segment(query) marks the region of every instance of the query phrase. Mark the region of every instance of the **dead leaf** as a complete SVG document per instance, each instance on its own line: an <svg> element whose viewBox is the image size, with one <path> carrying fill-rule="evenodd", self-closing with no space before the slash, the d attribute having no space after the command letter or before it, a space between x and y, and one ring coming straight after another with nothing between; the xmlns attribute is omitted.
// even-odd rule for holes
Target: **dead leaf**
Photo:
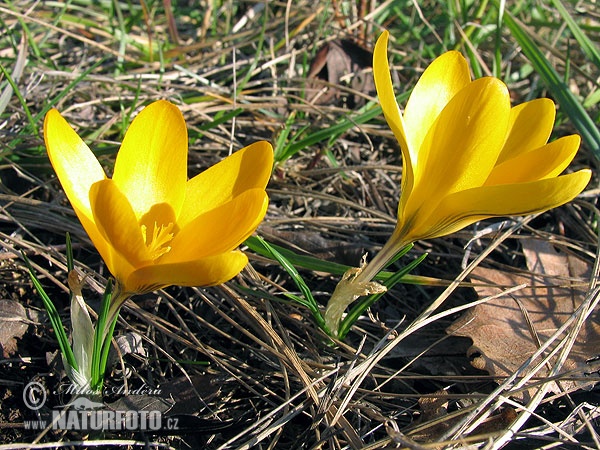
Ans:
<svg viewBox="0 0 600 450"><path fill-rule="evenodd" d="M334 103L341 97L341 90L334 86L339 85L346 85L358 92L367 94L374 91L374 83L372 75L363 70L372 67L372 53L348 39L342 39L329 42L319 50L311 64L308 76L309 81L307 85L307 100L312 103L321 105ZM347 106L351 108L361 106L365 101L364 97L357 94L349 97ZM327 81L331 86L327 87L317 80Z"/></svg>
<svg viewBox="0 0 600 450"><path fill-rule="evenodd" d="M143 345L143 338L138 333L130 332L116 338L116 342L119 348L121 355L134 354L139 355L143 357L147 357L147 352Z"/></svg>
<svg viewBox="0 0 600 450"><path fill-rule="evenodd" d="M448 391L441 389L426 397L421 397L418 401L421 411L421 421L425 422L442 416L446 414L449 401Z"/></svg>
<svg viewBox="0 0 600 450"><path fill-rule="evenodd" d="M118 349L118 353L111 345L107 366L110 367L118 363L118 361L126 355L131 354L135 354L145 358L147 355L147 351L143 345L144 343L143 338L138 333L130 332L115 338Z"/></svg>
<svg viewBox="0 0 600 450"><path fill-rule="evenodd" d="M23 305L16 301L10 300L0 300L0 346L2 350L2 354L4 358L8 358L16 352L17 348L17 339L21 339L28 329L30 321L27 315L26 309Z"/></svg>
<svg viewBox="0 0 600 450"><path fill-rule="evenodd" d="M474 367L487 371L494 377L502 378L512 374L539 349L536 339L542 344L563 324L581 304L585 295L585 288L590 269L586 262L574 256L560 252L549 242L533 239L522 242L530 274L523 275L482 268L474 269L471 281L486 284L475 288L480 298L497 295L507 288L526 283L527 287L476 306L467 312L447 329L447 333L471 338L474 342L468 351ZM580 331L578 338L562 368L562 372L573 371L578 376L584 377L591 370L586 362L600 353L600 323L598 313L594 312L588 319ZM568 380L560 383L564 389L570 390L593 385L597 378L588 381ZM549 388L553 392L560 392L559 387L555 384ZM544 369L536 375L543 378L548 372ZM527 398L528 393L524 392L520 399Z"/></svg>
<svg viewBox="0 0 600 450"><path fill-rule="evenodd" d="M411 438L417 441L432 442L436 437L440 436L456 422L456 417L448 418L448 407L450 399L447 391L442 389L419 399L418 404L420 408L420 414L418 422L422 426L419 432L412 434Z"/></svg>

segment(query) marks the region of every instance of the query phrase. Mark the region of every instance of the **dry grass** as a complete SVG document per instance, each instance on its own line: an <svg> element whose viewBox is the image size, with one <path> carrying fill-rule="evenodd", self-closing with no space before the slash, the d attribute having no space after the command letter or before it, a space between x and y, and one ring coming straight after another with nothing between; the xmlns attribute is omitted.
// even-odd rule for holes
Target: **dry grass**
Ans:
<svg viewBox="0 0 600 450"><path fill-rule="evenodd" d="M126 303L115 336L138 336L142 344L116 358L107 385L181 387L173 394L183 410L178 414L185 429L169 434L118 433L96 436L52 430L40 433L22 429L22 422L33 418L20 399L23 383L38 378L54 390L62 380L56 342L19 256L25 251L67 321L68 313L64 236L67 231L73 236L77 266L87 277L86 299L96 308L108 273L71 211L45 157L41 129L44 112L56 106L109 167L133 113L154 99L167 98L181 106L190 134L189 176L193 176L229 153L259 139L270 140L280 152L326 129L333 131L277 164L269 189L271 206L259 233L271 242L327 260L356 266L365 252L374 253L393 231L401 170L397 145L381 117L336 133L335 125L357 119L348 103L374 100L373 92L356 93L350 85L341 87L339 98L324 105L307 101L307 75L312 58L326 41L352 36L368 49L383 26L397 39L391 45L401 93L411 88L427 63L444 49L456 46L472 55L485 75L498 48L503 56L501 71L518 101L548 94L506 30L494 44L494 7L481 11L458 2L389 2L268 2L264 11L260 2L181 2L169 9L169 2L87 4L80 2L17 2L0 5L0 63L17 88L0 107L1 170L0 215L2 298L18 300L37 314L14 354L1 359L0 412L3 448L39 448L92 446L131 447L236 449L255 448L499 448L508 444L515 448L600 448L596 427L600 403L596 390L547 395L550 380L536 375L541 368L525 366L504 381L472 368L466 355L469 339L446 335L445 328L478 299L464 283L475 266L525 270L519 241L534 235L561 244L593 264L598 247L595 188L572 204L534 218L512 221L502 231L481 237L469 246L470 255L461 266L473 228L433 242L419 242L408 258L430 252L415 273L445 280L444 286L399 285L358 321L345 341L334 343L320 331L303 308L284 299L283 293L297 288L276 263L250 253L251 264L240 276L223 286L204 289L170 288ZM554 9L532 5L515 11L563 55L569 42ZM568 47L573 63L570 81L588 102L590 116L599 116L593 95L599 72L573 47ZM563 361L598 298L595 267L587 297L559 339ZM339 277L310 270L301 270L317 299L325 304ZM578 19L597 43L599 26L592 3L580 3ZM585 143L573 167L596 166L590 147ZM510 398L527 384L535 386L535 394L525 403ZM560 114L556 136L574 132L567 117ZM560 359L553 369L559 380L583 375L562 373ZM258 14L236 29L251 8ZM562 69L565 56L553 59ZM104 399L108 403L119 400L115 394Z"/></svg>

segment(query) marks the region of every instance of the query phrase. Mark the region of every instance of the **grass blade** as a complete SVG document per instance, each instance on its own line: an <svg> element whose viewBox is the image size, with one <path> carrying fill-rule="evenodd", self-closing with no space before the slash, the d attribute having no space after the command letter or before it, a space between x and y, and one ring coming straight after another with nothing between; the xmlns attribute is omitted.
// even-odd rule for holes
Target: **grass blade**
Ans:
<svg viewBox="0 0 600 450"><path fill-rule="evenodd" d="M600 160L600 132L592 119L587 113L578 99L574 96L558 74L533 40L523 25L506 11L504 21L519 44L536 71L555 97L561 107L569 117L573 121L574 125L590 148L596 159Z"/></svg>
<svg viewBox="0 0 600 450"><path fill-rule="evenodd" d="M19 50L14 66L12 76L13 82L15 83L19 81L23 73L23 71L27 63L27 41L25 35L23 35L19 46ZM0 95L0 115L3 113L7 106L13 93L13 84L9 83L5 88Z"/></svg>
<svg viewBox="0 0 600 450"><path fill-rule="evenodd" d="M573 18L566 9L560 0L552 0L552 3L565 21L571 32L577 41L581 49L596 67L600 68L600 52L596 46L587 36L574 20Z"/></svg>
<svg viewBox="0 0 600 450"><path fill-rule="evenodd" d="M286 147L281 149L277 156L276 162L283 162L305 148L323 141L331 139L339 136L353 127L367 122L382 114L381 106L377 105L376 106L364 107L361 113L353 117L346 116L341 119L338 123L315 132L302 139L298 140L296 136L292 138L294 142ZM408 98L409 93L403 93L397 99L401 103Z"/></svg>

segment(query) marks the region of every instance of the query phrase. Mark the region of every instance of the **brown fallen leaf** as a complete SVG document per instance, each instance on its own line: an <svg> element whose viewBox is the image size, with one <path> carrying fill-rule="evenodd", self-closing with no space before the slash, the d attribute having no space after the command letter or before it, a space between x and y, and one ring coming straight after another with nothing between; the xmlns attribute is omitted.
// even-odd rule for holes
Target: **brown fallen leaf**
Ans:
<svg viewBox="0 0 600 450"><path fill-rule="evenodd" d="M26 308L17 301L9 300L0 300L0 347L3 357L7 358L14 354L17 350L17 340L23 337L27 330L31 321L28 317Z"/></svg>
<svg viewBox="0 0 600 450"><path fill-rule="evenodd" d="M344 39L329 42L319 50L311 64L308 76L307 91L307 100L312 103L322 105L334 103L340 98L341 90L334 86L338 85L347 85L357 92L367 94L374 91L374 82L371 74L365 74L364 69L372 67L372 53L350 40ZM363 105L366 100L361 95L356 94L348 97L348 107L352 108ZM317 80L327 81L330 85L323 91L323 84ZM350 80L345 79L350 75Z"/></svg>
<svg viewBox="0 0 600 450"><path fill-rule="evenodd" d="M590 271L589 265L577 257L557 251L553 245L546 241L532 239L523 241L524 252L530 273L524 275L477 267L472 274L472 282L485 284L475 288L480 298L498 295L509 287L525 284L527 287L478 305L467 312L447 329L447 333L471 338L474 342L468 351L474 367L485 370L499 379L513 374L539 347L538 343L544 343L573 313L581 304L585 295L585 287ZM594 311L585 322L569 355L562 368L562 373L573 371L571 375L583 377L591 371L586 362L600 353L600 322L598 312ZM595 377L588 380L561 380L562 389L571 390L592 385L599 379ZM547 375L548 369L543 369L535 375L542 377ZM558 385L554 384L549 389L553 392L560 392ZM523 399L528 398L528 391L514 397ZM548 351L556 346L554 342ZM539 363L540 358L531 365Z"/></svg>

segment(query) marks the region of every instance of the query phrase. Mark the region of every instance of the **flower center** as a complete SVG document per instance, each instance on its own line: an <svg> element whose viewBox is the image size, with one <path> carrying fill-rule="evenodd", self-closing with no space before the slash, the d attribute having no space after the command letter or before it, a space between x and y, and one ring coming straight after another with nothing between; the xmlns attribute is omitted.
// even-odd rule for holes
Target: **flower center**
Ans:
<svg viewBox="0 0 600 450"><path fill-rule="evenodd" d="M175 224L169 223L166 225L160 225L155 221L149 228L146 224L141 224L141 229L145 244L151 260L155 261L162 256L171 250L171 246L168 245L174 236L173 229Z"/></svg>
<svg viewBox="0 0 600 450"><path fill-rule="evenodd" d="M141 217L139 223L140 228L147 251L147 259L155 263L163 256L171 250L170 243L179 230L176 221L175 214L172 207L165 203L153 205L148 212Z"/></svg>

